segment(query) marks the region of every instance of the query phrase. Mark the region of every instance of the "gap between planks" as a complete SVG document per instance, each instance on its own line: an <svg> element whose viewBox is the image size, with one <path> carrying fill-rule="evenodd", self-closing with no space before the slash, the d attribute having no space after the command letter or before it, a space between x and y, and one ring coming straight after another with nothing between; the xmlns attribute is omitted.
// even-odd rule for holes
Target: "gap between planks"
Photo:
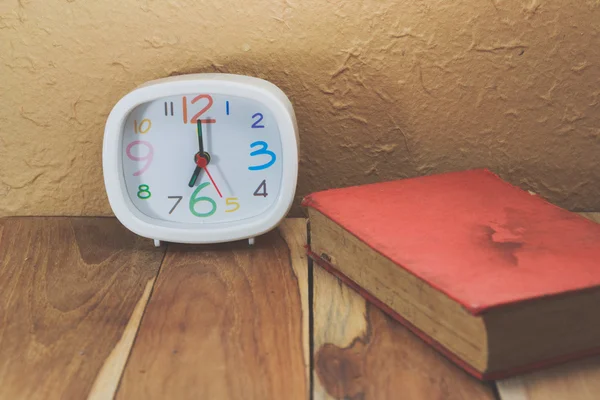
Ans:
<svg viewBox="0 0 600 400"><path fill-rule="evenodd" d="M152 277L147 283L140 299L136 305L121 338L105 361L100 371L95 380L87 400L96 400L113 399L116 392L137 334L145 309L151 296L156 277Z"/></svg>

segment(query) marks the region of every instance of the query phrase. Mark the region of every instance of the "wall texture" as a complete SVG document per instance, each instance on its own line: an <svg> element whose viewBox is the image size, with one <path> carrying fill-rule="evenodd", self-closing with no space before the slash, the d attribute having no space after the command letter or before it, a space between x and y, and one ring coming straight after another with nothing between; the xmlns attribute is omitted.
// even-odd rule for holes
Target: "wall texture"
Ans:
<svg viewBox="0 0 600 400"><path fill-rule="evenodd" d="M135 1L33 0L1 0L0 9L0 215L61 214L110 215L102 181L101 148L104 122L113 104L135 86L151 79L189 72L231 72L263 77L280 86L294 102L301 134L301 158L298 197L320 189L485 166L514 183L534 191L560 205L575 210L600 210L600 0L405 0L401 1L263 0L139 0Z"/></svg>

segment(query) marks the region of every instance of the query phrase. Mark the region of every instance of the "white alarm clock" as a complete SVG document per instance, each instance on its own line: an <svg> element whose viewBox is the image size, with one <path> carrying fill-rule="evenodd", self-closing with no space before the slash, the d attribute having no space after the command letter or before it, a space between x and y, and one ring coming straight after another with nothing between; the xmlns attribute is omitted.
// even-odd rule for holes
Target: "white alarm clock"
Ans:
<svg viewBox="0 0 600 400"><path fill-rule="evenodd" d="M292 105L284 93L276 86L264 80L246 76L223 74L191 74L148 82L124 96L113 108L106 123L103 148L103 168L106 190L112 210L121 223L136 234L153 239L158 247L160 240L183 243L213 243L247 239L252 243L255 237L272 229L285 217L294 199L298 169L298 130Z"/></svg>

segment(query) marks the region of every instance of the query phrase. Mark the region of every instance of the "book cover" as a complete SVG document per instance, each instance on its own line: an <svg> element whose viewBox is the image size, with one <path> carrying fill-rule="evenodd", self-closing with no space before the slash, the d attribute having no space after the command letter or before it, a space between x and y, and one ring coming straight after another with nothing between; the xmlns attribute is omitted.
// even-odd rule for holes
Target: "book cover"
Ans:
<svg viewBox="0 0 600 400"><path fill-rule="evenodd" d="M600 286L600 225L552 204L504 181L488 170L473 170L324 191L309 195L303 201L303 206L314 208L344 228L376 251L458 302L475 315L495 307L558 294Z"/></svg>

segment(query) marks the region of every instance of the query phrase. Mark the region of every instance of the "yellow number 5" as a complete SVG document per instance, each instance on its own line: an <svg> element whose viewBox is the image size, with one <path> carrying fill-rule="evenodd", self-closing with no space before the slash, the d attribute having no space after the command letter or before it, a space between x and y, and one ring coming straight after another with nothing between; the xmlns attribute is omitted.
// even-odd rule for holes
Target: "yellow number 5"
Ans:
<svg viewBox="0 0 600 400"><path fill-rule="evenodd" d="M224 211L226 212L233 212L239 209L240 207L240 205L237 200L238 200L238 198L230 197L231 198L226 198L226 205L230 206L234 206L235 208L227 210Z"/></svg>

